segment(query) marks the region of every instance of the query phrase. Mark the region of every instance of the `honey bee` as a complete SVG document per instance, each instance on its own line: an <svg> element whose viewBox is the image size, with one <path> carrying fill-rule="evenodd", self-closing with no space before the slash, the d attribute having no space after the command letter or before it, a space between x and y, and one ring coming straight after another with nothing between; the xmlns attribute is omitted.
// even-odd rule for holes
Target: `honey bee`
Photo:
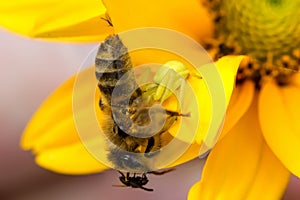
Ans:
<svg viewBox="0 0 300 200"><path fill-rule="evenodd" d="M155 106L158 98L149 101L149 95L144 88L138 86L132 69L132 65L128 50L121 40L118 35L110 35L104 42L100 44L95 60L96 70L96 75L101 95L99 102L99 106L102 112L105 116L105 120L101 125L103 131L108 140L108 153L107 158L118 170L121 175L119 179L125 186L143 189L147 191L154 191L151 189L144 187L148 182L147 174L151 173L158 175L171 171L170 170L159 172L153 171L152 163L149 163L149 158L153 157L158 153L162 143L160 135L166 131L176 121L178 116L185 116L179 112L166 110L159 106Z"/></svg>

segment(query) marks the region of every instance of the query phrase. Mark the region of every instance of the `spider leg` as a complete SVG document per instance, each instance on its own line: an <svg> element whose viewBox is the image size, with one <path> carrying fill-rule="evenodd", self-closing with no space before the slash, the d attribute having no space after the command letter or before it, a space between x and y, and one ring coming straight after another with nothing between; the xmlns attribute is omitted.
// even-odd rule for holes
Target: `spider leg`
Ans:
<svg viewBox="0 0 300 200"><path fill-rule="evenodd" d="M182 81L184 81L186 76L186 72L176 72L172 69L169 69L161 80L157 88L156 92L153 97L154 100L159 101L160 101L161 104L169 97L174 93L177 88L181 87Z"/></svg>
<svg viewBox="0 0 300 200"><path fill-rule="evenodd" d="M168 84L170 77L170 73L169 75L170 70L168 70L168 72L166 74L158 84L158 86L154 95L153 94L153 99L156 101L161 100L162 97L165 92L167 84Z"/></svg>

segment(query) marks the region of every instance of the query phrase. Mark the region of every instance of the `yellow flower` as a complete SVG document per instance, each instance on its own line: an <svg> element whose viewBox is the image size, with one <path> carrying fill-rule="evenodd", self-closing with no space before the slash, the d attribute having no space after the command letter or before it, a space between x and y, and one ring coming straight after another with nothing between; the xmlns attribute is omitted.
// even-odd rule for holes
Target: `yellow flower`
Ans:
<svg viewBox="0 0 300 200"><path fill-rule="evenodd" d="M211 152L208 158L200 181L193 186L189 194L189 199L278 199L282 196L289 178L290 172L299 177L300 173L299 150L300 134L299 118L297 117L300 107L297 103L300 99L299 75L300 57L299 40L300 28L298 20L300 1L251 1L217 1L206 5L210 8L216 22L214 39L208 39L206 44L212 55L216 58L229 54L245 54L249 57L241 62L237 76L236 86L231 99L224 128L219 142Z"/></svg>
<svg viewBox="0 0 300 200"><path fill-rule="evenodd" d="M236 86L230 101L223 131L218 142L209 155L200 181L191 188L188 199L279 199L283 193L291 173L300 177L300 155L299 151L300 135L300 121L297 115L300 110L300 86L299 63L300 27L298 22L300 1L289 1L255 0L251 2L243 0L204 1L206 7L196 0L155 1L147 2L137 0L119 1L104 1L105 7L97 0L71 2L41 1L33 0L28 1L20 0L16 3L6 2L0 4L0 24L16 32L38 38L74 41L89 41L102 40L106 35L140 27L163 27L179 31L186 34L205 46L216 60L225 55L238 55L243 54L249 56L241 63L236 80ZM37 156L37 162L44 167L63 173L87 173L100 171L106 169L86 151L76 134L71 105L73 78L57 89L42 106L27 127L22 143L23 149L33 149ZM220 60L218 66L226 88L230 88L230 83L235 66ZM136 64L146 63L152 59L160 63L165 62L167 58L143 52L131 56ZM198 146L191 146L190 150L177 164L189 160L195 156L193 149ZM102 19L107 11L111 19L113 28ZM48 118L58 113L64 109L59 118ZM76 6L82 6L82 12L77 11ZM11 10L21 10L15 13ZM47 11L40 9L47 7Z"/></svg>
<svg viewBox="0 0 300 200"><path fill-rule="evenodd" d="M73 112L72 104L74 100L74 95L73 90L76 77L74 76L60 87L47 99L36 113L28 124L24 132L21 142L22 148L26 150L32 150L36 156L36 162L43 167L59 173L72 174L83 174L103 171L107 166L99 162L85 147L98 145L104 146L104 138L91 139L82 143L82 138L77 134L76 116L85 117L87 108L90 107L99 107L95 105L86 104L86 92L95 89L96 85L94 73L91 67L89 70L81 72L80 75L84 80L77 93L78 101L82 102L80 108L77 113ZM147 20L143 20L137 23L133 22L132 27L122 27L121 21L119 26L114 21L114 27L110 27L109 16L113 21L115 16L112 14L107 15L104 6L99 1L81 2L74 2L73 6L66 2L57 6L55 1L19 1L10 3L6 2L1 4L1 17L0 24L10 30L33 37L53 40L76 41L101 41L108 35L115 32L125 30L136 27L146 27L150 25ZM167 27L174 30L177 29L197 39L211 34L213 30L199 27L191 28L192 23L199 23L204 20L195 16L201 16L204 10L195 2L189 2L186 7L194 17L187 17L183 18L179 21L173 21L171 14L174 9L182 8L181 3L174 3L173 8L170 7L168 16L171 18L166 21L160 20L160 27ZM221 60L215 64L221 72L221 77L226 86L226 99L228 104L232 90L236 71L241 58L230 59L230 57ZM163 63L174 58L174 56L164 52L156 52L144 50L131 53L131 57L135 65L151 62ZM179 159L169 165L174 166L190 160L198 156L202 141L205 136L200 130L207 129L207 123L198 130L200 136L197 137L198 143L193 143ZM197 92L196 96L202 100L204 95L209 99L209 93L203 80L197 81L193 79L190 81L193 88L198 89L200 84L203 90ZM62 8L82 8L82 11L71 14L57 17L59 12L63 13ZM18 7L29 8L22 11L21 15L9 11ZM49 6L54 5L52 10L40 12L41 8ZM169 108L175 106L174 101L168 101L165 105ZM210 105L206 105L203 100L203 109L209 111ZM102 114L97 112L97 117L100 122L102 118ZM94 103L99 102L99 94L97 93ZM166 14L166 9L160 11L160 16ZM154 26L158 20L159 14L158 18L152 22ZM210 120L211 113L207 118L204 122ZM152 19L150 11L148 20ZM176 128L172 128L172 132L176 132ZM231 70L225 69L228 65ZM209 17L206 22L209 24ZM189 20L194 18L194 22ZM24 16L28 17L25 21ZM176 23L170 23L170 20ZM90 120L86 120L88 124Z"/></svg>

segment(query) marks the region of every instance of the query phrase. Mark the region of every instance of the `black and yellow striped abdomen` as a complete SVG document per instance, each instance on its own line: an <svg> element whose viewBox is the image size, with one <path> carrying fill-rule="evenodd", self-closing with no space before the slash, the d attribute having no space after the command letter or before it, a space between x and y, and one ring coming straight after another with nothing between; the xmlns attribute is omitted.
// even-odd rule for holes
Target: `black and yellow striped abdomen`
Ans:
<svg viewBox="0 0 300 200"><path fill-rule="evenodd" d="M107 103L111 104L111 98L113 91L115 92L115 98L113 102L118 103L126 98L129 95L137 96L139 94L134 94L136 88L138 88L135 79L134 74L131 70L132 68L132 64L126 46L123 44L118 35L110 35L100 46L95 60L96 68L96 76L98 80L98 86L101 92L102 96L106 101ZM114 91L117 84L118 83L117 90Z"/></svg>

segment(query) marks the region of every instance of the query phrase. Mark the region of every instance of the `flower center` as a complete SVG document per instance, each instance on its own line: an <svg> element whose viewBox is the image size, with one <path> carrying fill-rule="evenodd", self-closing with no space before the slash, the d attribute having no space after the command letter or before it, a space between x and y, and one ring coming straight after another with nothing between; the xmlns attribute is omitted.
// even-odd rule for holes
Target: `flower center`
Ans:
<svg viewBox="0 0 300 200"><path fill-rule="evenodd" d="M289 76L299 71L300 59L300 25L299 21L300 15L300 0L237 0L204 0L206 4L211 9L216 24L215 39L208 41L206 46L212 52L215 59L225 55L231 54L236 55L241 54L248 55L248 58L241 63L240 69L237 78L237 82L250 79L256 82L259 87L261 85L265 77L272 77L280 84L287 84Z"/></svg>

